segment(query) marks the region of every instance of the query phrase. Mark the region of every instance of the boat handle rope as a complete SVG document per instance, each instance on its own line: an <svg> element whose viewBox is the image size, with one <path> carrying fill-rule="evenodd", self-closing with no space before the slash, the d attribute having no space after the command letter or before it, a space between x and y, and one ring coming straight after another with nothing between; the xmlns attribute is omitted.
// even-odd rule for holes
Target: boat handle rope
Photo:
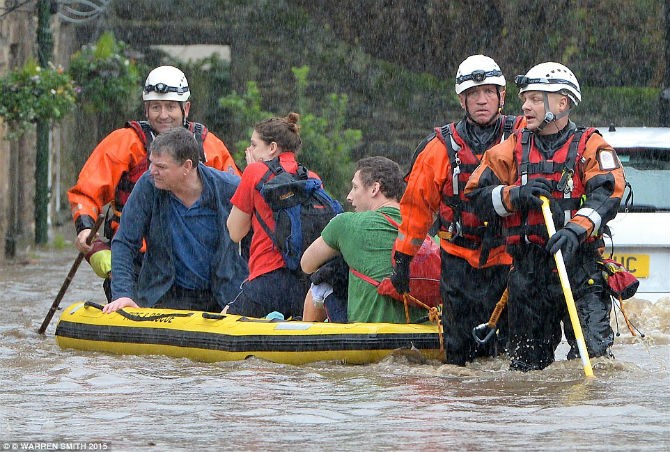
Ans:
<svg viewBox="0 0 670 452"><path fill-rule="evenodd" d="M438 329L438 335L440 346L440 352L443 353L445 352L444 340L441 321L441 314L437 307L431 307L427 305L415 297L414 297L408 293L403 293L403 301L405 310L406 320L408 324L410 323L409 304L410 300L427 310L428 310L428 320L431 322L436 324Z"/></svg>
<svg viewBox="0 0 670 452"><path fill-rule="evenodd" d="M189 317L193 315L193 312L181 313L164 313L146 316L141 316L132 314L127 312L122 309L115 311L125 318L131 320L140 322L145 321L154 321L166 318L185 317ZM101 310L103 309L103 306L97 303L90 301L86 301L84 306L88 307L92 307Z"/></svg>

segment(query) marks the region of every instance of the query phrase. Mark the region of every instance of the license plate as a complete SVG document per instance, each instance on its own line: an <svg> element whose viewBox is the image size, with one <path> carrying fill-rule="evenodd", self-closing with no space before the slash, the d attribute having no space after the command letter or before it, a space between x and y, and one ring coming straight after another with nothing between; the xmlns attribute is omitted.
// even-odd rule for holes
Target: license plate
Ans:
<svg viewBox="0 0 670 452"><path fill-rule="evenodd" d="M625 267L628 271L638 278L645 278L649 277L650 261L649 255L643 254L623 254L619 255L614 255L612 260L615 260Z"/></svg>

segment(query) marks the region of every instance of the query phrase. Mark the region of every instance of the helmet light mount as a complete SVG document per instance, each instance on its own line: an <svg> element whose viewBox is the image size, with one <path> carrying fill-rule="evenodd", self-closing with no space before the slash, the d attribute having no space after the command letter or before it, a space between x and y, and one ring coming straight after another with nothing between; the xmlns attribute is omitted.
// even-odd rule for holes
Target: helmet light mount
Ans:
<svg viewBox="0 0 670 452"><path fill-rule="evenodd" d="M478 69L472 72L472 73L459 76L456 80L458 84L460 84L471 80L477 83L483 83L487 77L499 77L503 75L500 70L485 71Z"/></svg>

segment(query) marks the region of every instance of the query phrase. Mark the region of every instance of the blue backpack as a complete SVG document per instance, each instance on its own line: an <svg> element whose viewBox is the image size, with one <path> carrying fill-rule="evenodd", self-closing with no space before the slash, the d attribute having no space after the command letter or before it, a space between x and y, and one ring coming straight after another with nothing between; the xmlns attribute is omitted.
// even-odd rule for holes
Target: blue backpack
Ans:
<svg viewBox="0 0 670 452"><path fill-rule="evenodd" d="M321 180L309 176L307 168L299 164L296 175L286 172L280 164L279 158L263 162L268 166L268 170L258 183L256 187L272 210L276 226L273 232L256 211L256 216L260 224L272 240L275 246L281 253L287 268L293 271L300 269L300 260L306 248L319 237L323 229L333 217L343 211L341 204L330 196L324 189ZM272 174L276 176L268 180Z"/></svg>

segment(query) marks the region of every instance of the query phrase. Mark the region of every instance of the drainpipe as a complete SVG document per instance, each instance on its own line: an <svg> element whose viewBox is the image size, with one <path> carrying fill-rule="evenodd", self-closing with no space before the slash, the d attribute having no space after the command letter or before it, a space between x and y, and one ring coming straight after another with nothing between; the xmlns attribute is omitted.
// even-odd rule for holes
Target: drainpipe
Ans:
<svg viewBox="0 0 670 452"><path fill-rule="evenodd" d="M50 129L48 121L40 120L36 124L36 148L35 181L34 215L35 225L35 244L44 244L48 242L48 218L49 196L49 139ZM50 26L50 19L53 11L51 0L38 0L37 5L38 26L37 33L38 61L41 67L46 68L52 57L53 49L53 38Z"/></svg>

